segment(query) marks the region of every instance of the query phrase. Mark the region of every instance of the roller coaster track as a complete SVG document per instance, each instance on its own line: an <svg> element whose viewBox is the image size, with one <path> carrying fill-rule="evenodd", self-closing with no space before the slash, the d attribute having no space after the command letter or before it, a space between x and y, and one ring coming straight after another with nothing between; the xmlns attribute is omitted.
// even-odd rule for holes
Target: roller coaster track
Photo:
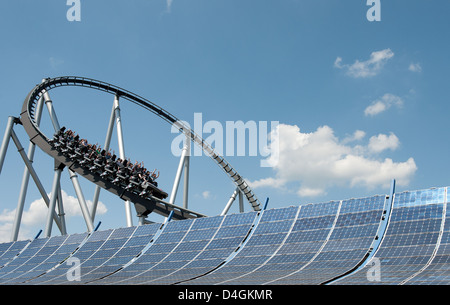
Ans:
<svg viewBox="0 0 450 305"><path fill-rule="evenodd" d="M166 217L173 210L173 219L179 219L203 217L206 216L155 198L144 198L117 185L80 165L56 150L50 143L48 138L42 133L36 121L36 117L35 113L37 102L45 93L56 87L71 86L76 86L94 89L108 93L131 102L151 112L167 122L175 126L188 138L202 148L205 153L215 161L231 179L240 191L244 194L254 210L257 211L261 210L259 201L246 182L233 167L206 142L188 126L164 109L148 100L122 88L100 81L87 78L69 76L71 77L64 77L50 78L35 86L26 97L20 115L20 121L32 142L49 155L55 159L55 166L66 166L71 170L81 175L90 181L116 195L123 199L134 203L138 216L147 216L151 211Z"/></svg>

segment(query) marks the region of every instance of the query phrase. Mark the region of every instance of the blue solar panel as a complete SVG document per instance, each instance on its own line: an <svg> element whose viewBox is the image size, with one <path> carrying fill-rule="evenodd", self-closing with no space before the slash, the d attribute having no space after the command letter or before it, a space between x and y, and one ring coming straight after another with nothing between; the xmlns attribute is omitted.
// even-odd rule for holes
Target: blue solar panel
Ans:
<svg viewBox="0 0 450 305"><path fill-rule="evenodd" d="M31 258L25 263L18 267L14 273L2 279L6 284L13 284L22 283L42 274L54 266L66 256L68 255L68 251L73 251L74 248L67 248L66 241L70 239L69 236L57 236L49 239L47 243ZM10 280L5 281L7 277Z"/></svg>
<svg viewBox="0 0 450 305"><path fill-rule="evenodd" d="M394 207L386 233L372 261L364 268L336 282L336 284L349 284L353 283L364 284L398 284L423 282L423 272L427 268L438 248L438 241L442 236L442 223L445 219L445 211L446 207L444 203L446 190L443 188L420 191L406 192L394 195Z"/></svg>
<svg viewBox="0 0 450 305"><path fill-rule="evenodd" d="M29 243L26 248L25 248L2 268L0 270L0 283L6 283L16 276L19 276L27 270L32 268L35 264L39 263L39 258L35 258L36 253L38 253L49 241L48 237L45 239L36 239Z"/></svg>
<svg viewBox="0 0 450 305"><path fill-rule="evenodd" d="M3 247L6 251L1 254L0 261L0 268L2 268L7 264L27 246L32 241L28 241L24 240L25 241L20 241L8 243L5 243Z"/></svg>
<svg viewBox="0 0 450 305"><path fill-rule="evenodd" d="M206 246L223 221L223 217L213 217L202 219L196 219L192 221L192 225L186 230L186 226L173 226L168 232L164 231L152 247L150 253L136 261L137 264L142 264L142 268L139 269L140 273L136 274L132 278L125 281L121 280L120 283L124 284L131 283L143 283L156 280L161 277L164 277L174 272L185 265L196 257ZM131 271L126 269L122 271L131 275ZM182 231L175 232L175 228ZM178 237L173 239L174 234Z"/></svg>
<svg viewBox="0 0 450 305"><path fill-rule="evenodd" d="M447 206L447 187L425 190L397 193L390 208L389 196L377 196L273 209L257 212L252 212L169 222L165 224L155 224L63 236L0 244L0 284L237 284L253 285L270 284L280 285L309 284L450 284L450 210ZM69 277L73 258L79 261L79 278L75 281Z"/></svg>
<svg viewBox="0 0 450 305"><path fill-rule="evenodd" d="M154 277L147 283L158 284L171 284L188 280L202 275L215 269L221 264L237 249L249 232L257 214L254 212L243 214L232 214L224 217L221 224L217 229L212 237L199 240L197 242L200 246L191 255L190 259L182 259L184 266L179 270L173 268L167 269L160 276ZM182 253L183 248L179 248L177 252ZM172 260L175 261L176 257L171 257Z"/></svg>

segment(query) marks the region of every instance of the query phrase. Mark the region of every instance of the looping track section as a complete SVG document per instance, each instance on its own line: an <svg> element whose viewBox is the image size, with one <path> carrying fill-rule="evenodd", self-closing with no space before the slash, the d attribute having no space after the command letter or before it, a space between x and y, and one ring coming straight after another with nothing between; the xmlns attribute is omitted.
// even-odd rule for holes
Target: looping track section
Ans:
<svg viewBox="0 0 450 305"><path fill-rule="evenodd" d="M138 216L146 216L151 212L155 212L161 215L167 216L172 210L174 219L196 218L206 216L199 213L194 212L160 200L148 199L143 198L125 190L115 185L98 175L87 170L72 160L63 155L53 148L48 139L41 131L36 121L36 109L37 101L47 92L54 88L68 86L75 86L89 88L105 92L126 100L135 104L156 115L170 124L174 126L188 138L202 149L231 179L237 187L245 196L255 212L261 210L259 201L247 183L242 177L225 159L225 158L216 152L211 145L206 142L189 127L163 108L144 98L131 92L111 84L88 78L68 76L70 77L64 77L50 78L35 86L26 97L22 108L20 120L29 137L32 142L58 162L66 166L73 171L81 175L90 181L109 191L123 199L128 200L134 203Z"/></svg>

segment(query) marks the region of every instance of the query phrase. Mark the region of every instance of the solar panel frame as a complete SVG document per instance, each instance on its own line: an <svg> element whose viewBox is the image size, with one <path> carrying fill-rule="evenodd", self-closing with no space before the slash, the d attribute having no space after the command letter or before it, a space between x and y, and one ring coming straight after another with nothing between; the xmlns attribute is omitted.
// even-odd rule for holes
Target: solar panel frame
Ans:
<svg viewBox="0 0 450 305"><path fill-rule="evenodd" d="M440 188L395 194L394 205L385 236L383 238L374 256L376 260L371 261L368 265L357 272L336 282L336 284L365 284L369 285L384 284L401 284L407 281L414 283L424 282L424 278L418 277L432 260L434 255L438 250L438 241L442 235L443 222L446 216L447 188ZM375 280L369 275L375 269L379 275Z"/></svg>
<svg viewBox="0 0 450 305"><path fill-rule="evenodd" d="M61 236L0 244L0 283L7 284L234 284L246 285L273 284L281 285L330 283L335 284L450 284L450 212L447 206L448 188L433 188L424 190L395 193L391 214L386 214L387 196L383 195L272 209L263 211L202 218L95 232L88 234ZM81 281L68 281L67 274L71 267L65 262L72 258L80 258ZM377 259L381 269L381 280L369 280L369 276L376 266ZM383 223L387 224L385 235L377 236Z"/></svg>

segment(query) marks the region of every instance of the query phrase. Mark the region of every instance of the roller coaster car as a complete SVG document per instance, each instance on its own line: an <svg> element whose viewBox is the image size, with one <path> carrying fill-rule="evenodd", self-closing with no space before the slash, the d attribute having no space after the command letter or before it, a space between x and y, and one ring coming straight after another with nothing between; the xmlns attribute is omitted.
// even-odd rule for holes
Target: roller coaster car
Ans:
<svg viewBox="0 0 450 305"><path fill-rule="evenodd" d="M99 174L101 178L121 187L125 190L137 194L141 197L146 198L150 195L162 200L167 198L168 194L157 187L156 182L140 182L137 176L133 175L130 176L130 170L125 162L124 166L119 166L114 160L110 159L106 160L105 151L95 156L92 156L92 151L84 149L77 145L73 140L69 140L60 134L55 134L53 138L48 141L54 149L78 164L83 167L94 173Z"/></svg>
<svg viewBox="0 0 450 305"><path fill-rule="evenodd" d="M157 198L162 200L167 198L168 196L168 194L151 183L148 183L148 184L147 188L142 190L139 194L141 196L145 198L147 195L151 195Z"/></svg>
<svg viewBox="0 0 450 305"><path fill-rule="evenodd" d="M110 160L107 161L105 167L104 165L103 172L99 175L102 177L113 177L111 180L115 180L114 179L113 175L114 176L115 172L116 174L115 162L110 159Z"/></svg>

